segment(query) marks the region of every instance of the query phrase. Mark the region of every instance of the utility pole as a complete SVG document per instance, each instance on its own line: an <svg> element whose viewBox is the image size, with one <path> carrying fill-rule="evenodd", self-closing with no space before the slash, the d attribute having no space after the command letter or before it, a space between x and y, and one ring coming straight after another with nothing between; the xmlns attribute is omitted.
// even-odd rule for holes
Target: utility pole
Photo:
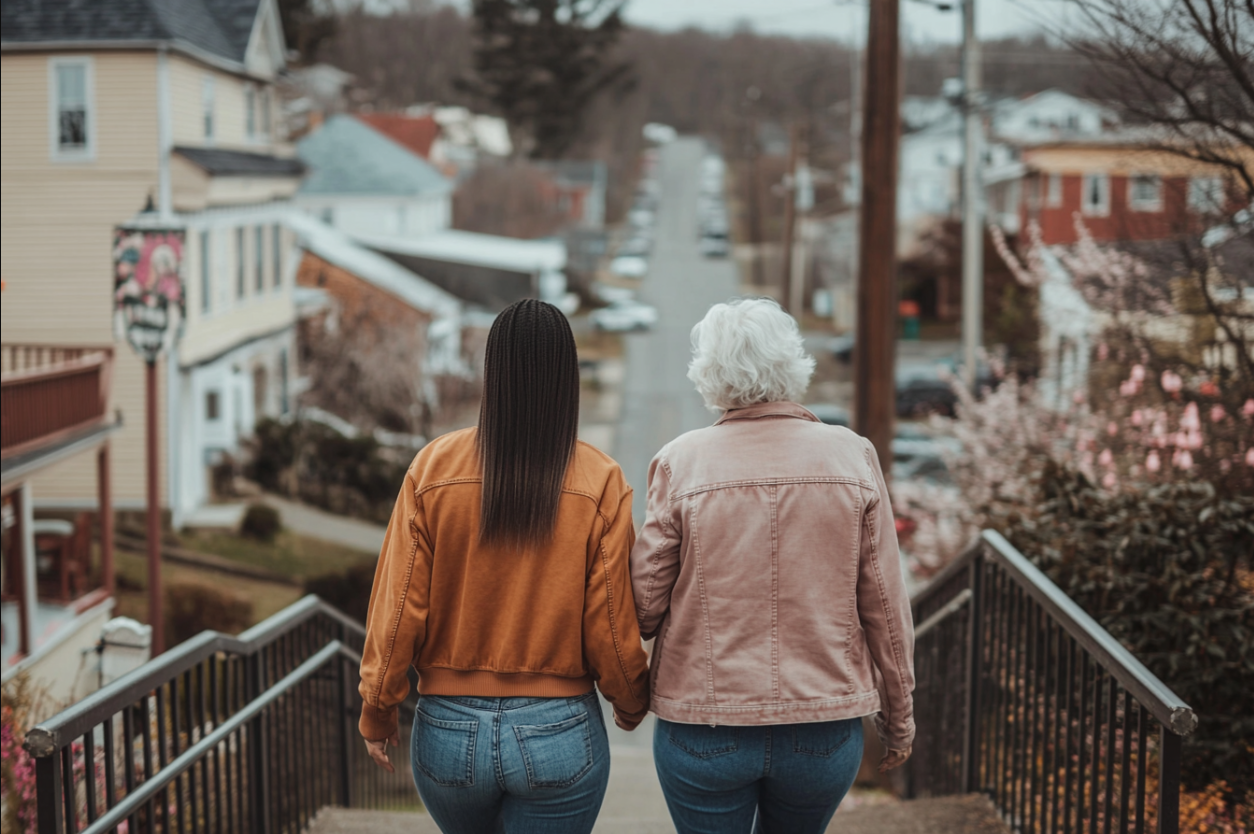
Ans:
<svg viewBox="0 0 1254 834"><path fill-rule="evenodd" d="M864 113L862 128L862 185L855 363L855 395L854 428L873 442L885 473L890 471L895 401L894 373L896 333L896 202L900 115L900 87L899 0L870 0L868 7L868 33L865 64Z"/></svg>
<svg viewBox="0 0 1254 834"><path fill-rule="evenodd" d="M983 309L983 270L984 228L980 169L982 152L982 126L980 108L980 48L975 29L975 0L963 0L962 101L964 120L964 151L962 177L963 232L962 237L962 302L963 380L968 389L974 392L977 381L978 352L982 343Z"/></svg>
<svg viewBox="0 0 1254 834"><path fill-rule="evenodd" d="M790 290L796 219L796 175L798 162L800 138L799 126L794 122L790 131L789 155L786 178L783 248L779 284L779 298L781 306L795 317L800 315L800 311L791 309Z"/></svg>

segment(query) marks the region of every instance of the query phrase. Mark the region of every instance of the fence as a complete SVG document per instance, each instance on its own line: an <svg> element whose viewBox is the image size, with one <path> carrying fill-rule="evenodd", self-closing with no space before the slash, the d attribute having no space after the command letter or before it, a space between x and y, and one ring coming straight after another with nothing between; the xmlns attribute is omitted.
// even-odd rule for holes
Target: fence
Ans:
<svg viewBox="0 0 1254 834"><path fill-rule="evenodd" d="M1031 834L1121 832L1178 834L1182 737L1194 731L1198 721L1192 710L1000 535L986 531L978 544L947 569L913 600L916 629L916 719L918 734L906 776L910 796L979 792L988 794L1012 830Z"/></svg>
<svg viewBox="0 0 1254 834"><path fill-rule="evenodd" d="M26 749L35 757L39 832L43 834L126 832L248 832L254 834L302 831L321 807L331 804L373 808L404 808L417 803L408 769L407 744L388 752L397 768L391 775L372 764L354 727L361 703L355 686L364 634L362 626L310 595L235 638L208 630L71 707L27 733ZM412 718L413 705L401 707L402 739Z"/></svg>

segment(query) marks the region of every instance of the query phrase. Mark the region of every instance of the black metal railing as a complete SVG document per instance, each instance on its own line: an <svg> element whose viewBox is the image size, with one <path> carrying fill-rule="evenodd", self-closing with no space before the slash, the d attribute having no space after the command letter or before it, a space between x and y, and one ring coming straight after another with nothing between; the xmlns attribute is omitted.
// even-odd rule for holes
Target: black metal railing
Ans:
<svg viewBox="0 0 1254 834"><path fill-rule="evenodd" d="M988 794L1012 831L1035 834L1125 832L1171 834L1179 832L1181 740L1196 728L1197 718L1190 708L999 534L986 530L979 542L912 600L916 626L916 743L906 776L910 796L979 792Z"/></svg>
<svg viewBox="0 0 1254 834"><path fill-rule="evenodd" d="M406 808L418 803L408 771L407 744L389 752L397 773L388 774L372 764L354 727L361 703L356 684L364 633L362 626L311 595L236 637L208 631L176 647L27 732L25 748L35 758L39 833L44 834L89 834L125 830L129 834L191 832L299 832L326 805L375 808ZM412 719L412 706L401 709L402 734Z"/></svg>

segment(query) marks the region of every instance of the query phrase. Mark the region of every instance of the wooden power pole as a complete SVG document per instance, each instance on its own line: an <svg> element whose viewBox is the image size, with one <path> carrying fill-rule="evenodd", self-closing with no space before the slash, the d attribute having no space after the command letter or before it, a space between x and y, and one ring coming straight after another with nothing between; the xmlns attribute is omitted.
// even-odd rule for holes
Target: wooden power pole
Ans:
<svg viewBox="0 0 1254 834"><path fill-rule="evenodd" d="M862 186L855 361L855 395L854 428L873 442L886 475L890 470L895 411L896 275L896 203L900 113L900 89L899 0L869 0L868 29L865 63L862 132Z"/></svg>

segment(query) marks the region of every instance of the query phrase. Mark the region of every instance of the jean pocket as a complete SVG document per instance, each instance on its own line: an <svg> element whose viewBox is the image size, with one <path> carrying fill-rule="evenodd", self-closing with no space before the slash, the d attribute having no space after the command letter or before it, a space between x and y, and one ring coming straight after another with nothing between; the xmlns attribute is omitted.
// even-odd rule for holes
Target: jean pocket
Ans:
<svg viewBox="0 0 1254 834"><path fill-rule="evenodd" d="M713 726L684 724L668 722L667 733L669 742L689 754L701 760L734 753L738 750L739 730L735 727L723 725Z"/></svg>
<svg viewBox="0 0 1254 834"><path fill-rule="evenodd" d="M454 721L435 718L419 708L416 714L412 752L413 764L430 779L441 786L468 787L474 785L474 762L478 725L478 721Z"/></svg>
<svg viewBox="0 0 1254 834"><path fill-rule="evenodd" d="M584 712L574 717L554 724L535 725L518 725L513 728L524 761L530 789L569 787L584 776L594 765L588 714Z"/></svg>
<svg viewBox="0 0 1254 834"><path fill-rule="evenodd" d="M826 758L831 756L848 742L852 734L853 723L862 719L850 719L819 723L794 725L792 729L794 753Z"/></svg>

